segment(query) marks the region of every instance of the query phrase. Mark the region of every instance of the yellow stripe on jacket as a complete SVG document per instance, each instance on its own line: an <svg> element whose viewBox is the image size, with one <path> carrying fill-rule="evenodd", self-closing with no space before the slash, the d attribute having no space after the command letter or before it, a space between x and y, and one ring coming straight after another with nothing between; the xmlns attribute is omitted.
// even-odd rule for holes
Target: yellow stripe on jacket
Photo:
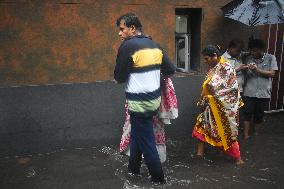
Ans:
<svg viewBox="0 0 284 189"><path fill-rule="evenodd" d="M132 55L132 58L134 63L133 67L139 68L140 67L144 67L154 65L159 65L162 63L162 59L163 55L161 50L157 48L153 48L155 49L145 49L139 50Z"/></svg>

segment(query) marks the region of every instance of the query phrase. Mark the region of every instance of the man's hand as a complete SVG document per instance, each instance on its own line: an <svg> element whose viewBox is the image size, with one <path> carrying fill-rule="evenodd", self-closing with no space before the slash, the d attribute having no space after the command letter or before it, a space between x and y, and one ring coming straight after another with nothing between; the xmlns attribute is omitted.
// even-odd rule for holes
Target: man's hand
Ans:
<svg viewBox="0 0 284 189"><path fill-rule="evenodd" d="M239 71L246 69L248 69L248 65L244 64L242 64L234 70Z"/></svg>
<svg viewBox="0 0 284 189"><path fill-rule="evenodd" d="M249 67L245 64L241 64L239 68L240 70L247 69Z"/></svg>
<svg viewBox="0 0 284 189"><path fill-rule="evenodd" d="M265 70L258 68L256 64L254 63L248 65L250 70L251 70L263 76L264 77L274 77L275 75L275 71L273 70Z"/></svg>
<svg viewBox="0 0 284 189"><path fill-rule="evenodd" d="M255 63L251 63L247 65L250 70L256 70L257 69L257 65Z"/></svg>

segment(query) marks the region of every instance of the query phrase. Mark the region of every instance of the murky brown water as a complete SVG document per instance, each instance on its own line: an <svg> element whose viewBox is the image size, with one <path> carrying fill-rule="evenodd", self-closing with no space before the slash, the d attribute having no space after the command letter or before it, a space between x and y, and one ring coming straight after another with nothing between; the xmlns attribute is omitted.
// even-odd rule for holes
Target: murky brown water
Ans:
<svg viewBox="0 0 284 189"><path fill-rule="evenodd" d="M141 189L158 188L256 188L284 188L284 129L283 124L284 118L284 114L278 114L268 117L266 121L266 126L262 134L256 138L254 137L246 141L240 140L241 152L246 165L240 166L236 166L232 159L222 154L217 150L207 145L206 156L202 159L194 157L194 147L195 143L189 133L188 137L179 139L167 139L167 160L163 165L165 176L167 181L165 185L154 185L150 181L146 166L143 164L141 172L141 176L134 176L127 174L128 157L120 154L116 145L108 146L96 146L92 148L59 149L54 152L34 154L23 159L22 157L4 157L0 159L0 189L7 189L20 188L27 189L34 188L43 189L92 188L96 189L105 188Z"/></svg>

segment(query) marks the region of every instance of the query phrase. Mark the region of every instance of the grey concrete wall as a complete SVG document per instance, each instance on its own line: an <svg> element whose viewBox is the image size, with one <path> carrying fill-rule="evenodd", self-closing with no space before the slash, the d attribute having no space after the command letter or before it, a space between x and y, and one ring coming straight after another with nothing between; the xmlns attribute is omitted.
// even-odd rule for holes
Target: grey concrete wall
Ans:
<svg viewBox="0 0 284 189"><path fill-rule="evenodd" d="M124 119L124 98L123 85L117 85L111 82L96 82L98 83L59 85L33 86L15 87L8 87L0 88L0 157L12 155L19 155L45 152L62 148L89 146L96 144L119 144L120 137ZM172 138L191 135L191 130L197 116L196 101L200 93L200 86L204 76L188 76L186 77L177 77L173 78L177 97L179 101L179 118L173 122L173 124L167 127L167 135Z"/></svg>

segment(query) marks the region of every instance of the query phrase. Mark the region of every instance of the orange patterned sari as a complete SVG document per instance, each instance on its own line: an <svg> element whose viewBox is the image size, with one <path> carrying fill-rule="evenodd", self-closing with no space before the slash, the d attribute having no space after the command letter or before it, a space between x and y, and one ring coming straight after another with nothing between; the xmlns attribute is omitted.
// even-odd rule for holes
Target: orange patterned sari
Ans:
<svg viewBox="0 0 284 189"><path fill-rule="evenodd" d="M213 146L217 147L221 149L226 153L234 158L239 159L240 155L239 145L237 139L238 134L239 118L239 109L242 105L240 94L237 83L235 70L231 66L230 64L221 59L219 63L215 67L210 69L207 74L206 78L202 86L202 92L200 100L198 101L197 105L203 109L202 114L201 112L197 118L197 121L194 127L193 131L192 136L204 142L206 142Z"/></svg>

